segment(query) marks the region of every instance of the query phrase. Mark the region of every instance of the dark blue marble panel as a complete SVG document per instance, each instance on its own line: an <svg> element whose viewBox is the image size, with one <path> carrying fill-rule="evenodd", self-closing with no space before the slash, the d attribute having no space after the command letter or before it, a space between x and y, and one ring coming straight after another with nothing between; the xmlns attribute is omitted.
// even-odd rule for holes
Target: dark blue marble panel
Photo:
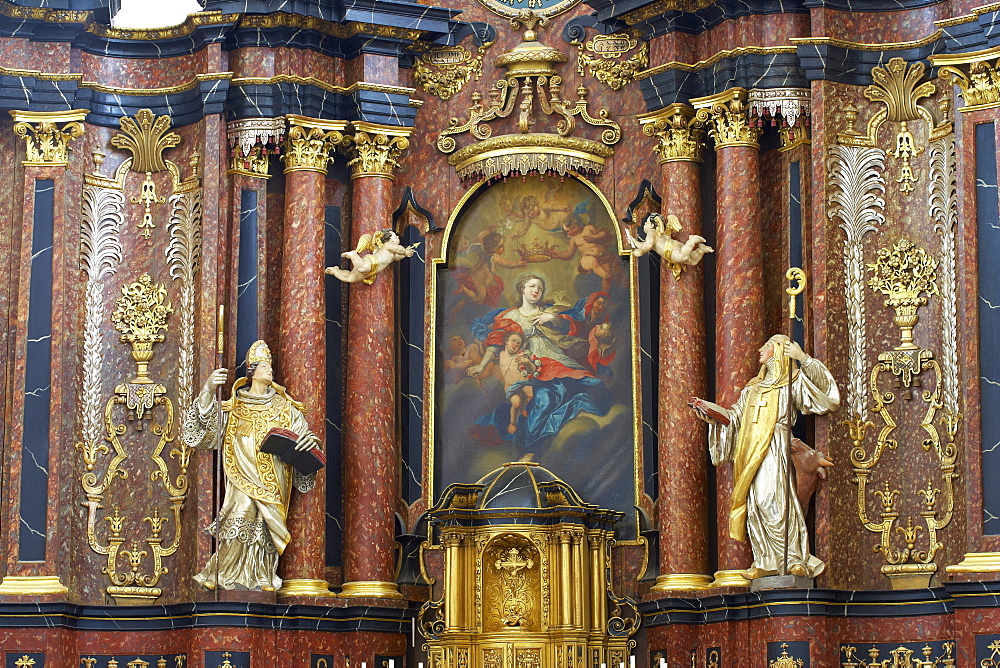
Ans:
<svg viewBox="0 0 1000 668"><path fill-rule="evenodd" d="M658 497L658 384L660 375L659 340L660 280L661 264L659 254L648 253L638 260L639 331L640 337L640 377L643 390L641 394L642 436L644 472L644 491L655 501Z"/></svg>
<svg viewBox="0 0 1000 668"><path fill-rule="evenodd" d="M344 326L344 284L334 277L326 274L326 378L327 382L326 405L326 450L328 461L326 469L326 565L331 566L341 566L343 513L342 454L344 388L343 384ZM325 266L340 266L342 248L341 207L328 205L325 209Z"/></svg>
<svg viewBox="0 0 1000 668"><path fill-rule="evenodd" d="M994 270L996 259L1000 254L1000 203L998 199L997 162L995 130L994 122L976 125L976 190L979 294L980 380L982 415L982 462L983 530L985 534L1000 534L1000 410L996 410L1000 405L1000 274Z"/></svg>
<svg viewBox="0 0 1000 668"><path fill-rule="evenodd" d="M984 668L995 668L1000 666L1000 634L992 634L988 635L979 635L975 636L975 642L976 652L975 665Z"/></svg>
<svg viewBox="0 0 1000 668"><path fill-rule="evenodd" d="M782 658L790 658L794 660L802 661L798 668L810 668L810 647L808 641L770 641L768 644L768 665L774 665L775 661Z"/></svg>
<svg viewBox="0 0 1000 668"><path fill-rule="evenodd" d="M54 181L46 179L35 181L28 320L27 325L26 364L20 492L19 561L45 561L50 412L51 342L52 312L52 255L54 212Z"/></svg>
<svg viewBox="0 0 1000 668"><path fill-rule="evenodd" d="M237 375L245 374L245 358L251 346L259 337L260 328L259 313L259 274L262 264L259 257L258 196L257 190L242 189L240 201L238 268L236 310L236 359L238 364Z"/></svg>
<svg viewBox="0 0 1000 668"><path fill-rule="evenodd" d="M424 339L425 325L425 245L419 230L413 226L408 226L402 233L402 244L406 246L421 243L412 257L397 263L397 316L399 339L397 343L400 395L398 399L399 431L401 438L402 467L401 474L401 494L408 504L412 504L422 497L423 374L427 357Z"/></svg>
<svg viewBox="0 0 1000 668"><path fill-rule="evenodd" d="M26 652L8 651L5 655L5 668L44 668L45 662L45 657L44 653L34 652Z"/></svg>

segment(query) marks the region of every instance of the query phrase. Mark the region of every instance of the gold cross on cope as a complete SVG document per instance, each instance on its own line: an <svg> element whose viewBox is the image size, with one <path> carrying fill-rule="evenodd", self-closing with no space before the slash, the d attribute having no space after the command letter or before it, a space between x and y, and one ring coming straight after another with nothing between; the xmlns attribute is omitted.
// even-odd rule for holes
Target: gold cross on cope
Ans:
<svg viewBox="0 0 1000 668"><path fill-rule="evenodd" d="M765 398L761 396L757 399L759 400L751 407L756 409L754 417L752 421L755 425L758 422L760 415L761 408L766 407L768 403Z"/></svg>

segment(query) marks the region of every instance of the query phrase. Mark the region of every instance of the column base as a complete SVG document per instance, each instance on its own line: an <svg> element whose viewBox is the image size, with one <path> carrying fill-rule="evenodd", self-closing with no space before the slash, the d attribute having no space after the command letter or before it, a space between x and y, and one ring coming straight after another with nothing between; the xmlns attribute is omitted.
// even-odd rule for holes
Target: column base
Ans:
<svg viewBox="0 0 1000 668"><path fill-rule="evenodd" d="M962 561L957 564L947 566L945 569L947 573L985 573L1000 572L1000 552L992 552L990 553L969 553L965 554Z"/></svg>
<svg viewBox="0 0 1000 668"><path fill-rule="evenodd" d="M743 569L738 569L734 570L723 570L717 571L714 575L714 580L711 585L711 588L728 587L749 587L751 582L743 576Z"/></svg>
<svg viewBox="0 0 1000 668"><path fill-rule="evenodd" d="M689 574L677 573L657 576L654 586L650 589L655 592L668 591L690 591L707 589L713 587L713 576L702 574Z"/></svg>
<svg viewBox="0 0 1000 668"><path fill-rule="evenodd" d="M0 584L0 595L48 595L68 593L68 588L61 583L59 576L5 576Z"/></svg>
<svg viewBox="0 0 1000 668"><path fill-rule="evenodd" d="M325 580L307 579L285 579L277 593L280 596L330 597L336 597L336 593L332 592L329 588L329 584Z"/></svg>
<svg viewBox="0 0 1000 668"><path fill-rule="evenodd" d="M403 598L395 582L379 581L357 581L344 583L341 587L340 598L378 598L399 599Z"/></svg>

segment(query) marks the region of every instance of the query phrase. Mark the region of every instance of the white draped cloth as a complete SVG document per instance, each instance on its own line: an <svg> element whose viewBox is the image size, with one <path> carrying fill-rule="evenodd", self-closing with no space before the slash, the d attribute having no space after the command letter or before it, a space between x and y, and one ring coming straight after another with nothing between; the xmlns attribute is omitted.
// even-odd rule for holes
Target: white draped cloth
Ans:
<svg viewBox="0 0 1000 668"><path fill-rule="evenodd" d="M824 562L809 553L807 529L803 512L796 495L789 468L789 449L792 427L799 412L806 414L823 414L838 408L840 397L836 382L826 367L818 360L808 356L791 382L791 398L793 405L790 423L788 410L789 390L787 384L775 388L775 366L769 362L767 375L758 383L746 386L735 405L727 411L731 424L726 425L713 421L709 421L709 447L713 464L717 465L738 459L737 447L739 431L744 422L755 418L756 404L764 396L777 398L776 423L767 449L752 479L746 499L746 533L749 537L754 557L752 568L759 569L765 574L780 572L783 563L784 519L786 504L788 508L788 568L801 563L808 577L816 577L826 568ZM734 538L741 539L734 530L731 524L730 531Z"/></svg>
<svg viewBox="0 0 1000 668"><path fill-rule="evenodd" d="M286 521L291 488L293 484L301 493L312 489L316 475L301 476L291 467L269 453L260 452L260 445L270 428L282 427L301 435L310 431L303 414L285 394L269 386L263 396L253 395L245 388L236 389L235 398L221 404L214 400L207 411L197 399L189 408L182 425L182 438L191 447L220 450L226 478L225 496L219 515L207 530L217 537L217 550L203 570L193 578L207 588L262 590L278 590L282 582L277 573L278 558L291 540Z"/></svg>

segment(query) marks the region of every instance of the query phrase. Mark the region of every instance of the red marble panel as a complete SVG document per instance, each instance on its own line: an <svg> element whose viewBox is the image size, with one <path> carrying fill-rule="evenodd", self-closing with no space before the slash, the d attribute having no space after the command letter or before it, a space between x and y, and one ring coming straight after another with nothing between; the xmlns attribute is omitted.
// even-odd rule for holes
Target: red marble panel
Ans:
<svg viewBox="0 0 1000 668"><path fill-rule="evenodd" d="M105 86L136 89L172 87L190 83L197 74L208 74L203 67L203 52L193 54L156 59L128 59L128 66L123 66L122 60L86 53L81 54L81 70L85 81L96 81Z"/></svg>
<svg viewBox="0 0 1000 668"><path fill-rule="evenodd" d="M744 385L754 377L759 368L757 350L766 338L764 317L761 220L759 189L759 148L744 146L727 146L717 150L717 214L716 371L716 403L727 407L735 403ZM728 525L729 503L732 481L732 466L727 464L717 468L717 511L719 555L719 570L728 570L748 567L751 561L750 544L730 539Z"/></svg>
<svg viewBox="0 0 1000 668"><path fill-rule="evenodd" d="M351 285L347 345L344 459L344 530L343 577L345 582L392 581L394 571L393 554L395 507L399 493L397 446L396 442L395 317L394 273L384 270L371 286L359 283ZM362 177L352 181L352 240L390 226L393 205L391 201L392 181L379 177Z"/></svg>
<svg viewBox="0 0 1000 668"><path fill-rule="evenodd" d="M686 267L680 278L676 280L664 261L661 265L659 416L659 487L660 573L708 574L708 539L706 445L707 428L686 404L692 396L703 397L707 393L703 266ZM677 238L701 233L700 163L691 161L664 162L662 169L663 213L678 215L683 229Z"/></svg>
<svg viewBox="0 0 1000 668"><path fill-rule="evenodd" d="M0 67L22 70L34 70L48 73L65 74L77 71L71 62L71 44L67 42L43 42L14 37L0 37Z"/></svg>
<svg viewBox="0 0 1000 668"><path fill-rule="evenodd" d="M285 174L285 206L283 228L282 272L278 363L282 372L279 382L286 384L290 395L305 405L307 420L312 431L324 443L326 427L324 415L326 385L324 251L324 174L315 171L297 170ZM281 561L281 578L323 579L325 559L325 476L317 476L315 489L305 494L293 494L289 510L289 530L293 538Z"/></svg>

